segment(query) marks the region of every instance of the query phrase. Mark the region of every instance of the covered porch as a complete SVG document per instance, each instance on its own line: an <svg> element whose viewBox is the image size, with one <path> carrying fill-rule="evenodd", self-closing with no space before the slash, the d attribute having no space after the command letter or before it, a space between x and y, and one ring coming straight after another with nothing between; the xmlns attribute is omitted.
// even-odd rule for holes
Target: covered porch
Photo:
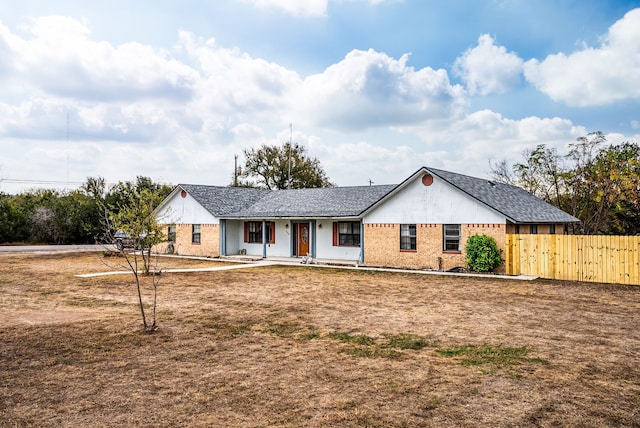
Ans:
<svg viewBox="0 0 640 428"><path fill-rule="evenodd" d="M323 260L354 264L363 262L362 242L360 238L362 234L362 222L358 219L318 218L265 218L261 219L248 218L220 219L220 257L248 257L266 259L272 258L291 259L299 261L305 258L316 260ZM348 232L353 236L351 240L343 240L345 225L349 225Z"/></svg>

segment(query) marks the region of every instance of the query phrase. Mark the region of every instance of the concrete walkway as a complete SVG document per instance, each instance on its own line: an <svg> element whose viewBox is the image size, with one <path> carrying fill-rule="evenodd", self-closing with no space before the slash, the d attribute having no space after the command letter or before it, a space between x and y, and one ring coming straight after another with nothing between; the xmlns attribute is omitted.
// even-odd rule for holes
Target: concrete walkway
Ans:
<svg viewBox="0 0 640 428"><path fill-rule="evenodd" d="M300 258L272 258L253 260L245 260L223 258L222 260L236 264L231 266L227 265L218 267L194 268L184 269L172 269L162 270L162 273L176 273L207 272L254 268L266 266L305 266L317 268L345 269L386 272L407 273L412 274L453 276L476 278L507 279L530 281L538 278L534 276L527 276L523 275L515 276L492 274L466 273L409 269L401 269L376 267L358 266L353 262L333 260L315 260L311 263L307 264L302 264ZM113 275L132 274L132 271L115 271L111 272L104 272L75 275L76 277L87 278ZM179 256L167 256L159 255L163 257L182 257L195 259L212 260L209 258Z"/></svg>
<svg viewBox="0 0 640 428"><path fill-rule="evenodd" d="M172 269L161 270L161 273L180 273L203 272L219 271L239 269L245 269L279 264L279 263L264 261L257 263L247 263L228 266L211 267L203 268ZM126 271L117 271L93 273L75 275L76 277L87 278L105 276L113 275L132 274L131 270Z"/></svg>

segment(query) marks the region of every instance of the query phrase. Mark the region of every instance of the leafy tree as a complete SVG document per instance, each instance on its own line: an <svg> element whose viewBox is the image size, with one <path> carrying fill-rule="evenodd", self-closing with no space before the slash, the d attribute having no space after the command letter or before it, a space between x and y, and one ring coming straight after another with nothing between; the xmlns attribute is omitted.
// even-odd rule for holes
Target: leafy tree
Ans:
<svg viewBox="0 0 640 428"><path fill-rule="evenodd" d="M26 198L27 204L27 208L30 214L30 235L29 240L33 242L55 243L59 243L60 231L56 223L55 208L59 195L57 191L46 189L41 189L34 192Z"/></svg>
<svg viewBox="0 0 640 428"><path fill-rule="evenodd" d="M504 262L501 256L501 251L498 247L494 238L486 235L473 235L468 238L465 248L467 265L469 269L475 272L492 272Z"/></svg>
<svg viewBox="0 0 640 428"><path fill-rule="evenodd" d="M624 234L635 235L640 233L640 145L633 143L626 142L621 144L602 148L597 154L592 162L590 174L591 180L588 185L592 190L593 217L594 219L592 229L599 233L612 234Z"/></svg>
<svg viewBox="0 0 640 428"><path fill-rule="evenodd" d="M107 191L105 180L100 177L88 177L86 182L78 189L73 191L61 191L46 189L34 189L15 195L0 194L0 243L15 242L48 243L94 243L101 236L106 210L117 211L118 207L127 205L143 189L147 189L159 195L160 200L170 193L172 186L155 183L147 177L139 177L133 182L120 182Z"/></svg>
<svg viewBox="0 0 640 428"><path fill-rule="evenodd" d="M513 165L513 183L525 189L577 217L582 222L576 227L576 232L586 234L611 234L634 235L640 233L640 147L637 143L627 142L616 145L607 145L605 136L600 132L593 132L568 145L567 155L559 156L555 150L542 145L524 153L524 161ZM492 166L493 170L493 177L499 181L506 182L510 175L505 161Z"/></svg>
<svg viewBox="0 0 640 428"><path fill-rule="evenodd" d="M161 273L156 270L158 258L152 258L152 247L166 240L156 217L155 209L162 198L161 194L152 190L145 185L139 189L135 188L126 202L113 207L107 214L107 221L105 227L106 240L115 244L115 232L122 233L127 236L130 246L121 246L117 247L120 254L133 274L136 287L140 312L144 331L154 331L157 327L157 291ZM149 321L144 306L145 294L150 296L152 313Z"/></svg>
<svg viewBox="0 0 640 428"><path fill-rule="evenodd" d="M565 172L561 163L561 158L557 153L556 149L547 147L543 144L538 146L533 150L525 152L525 162L515 164L513 168L517 181L524 189L546 201L561 207L562 203L561 197L563 193L563 186L562 177Z"/></svg>
<svg viewBox="0 0 640 428"><path fill-rule="evenodd" d="M239 186L260 187L270 189L288 189L328 187L333 186L326 175L318 159L309 157L306 152L306 148L296 143L286 143L281 146L273 146L263 145L257 149L244 149L245 165L239 175Z"/></svg>
<svg viewBox="0 0 640 428"><path fill-rule="evenodd" d="M153 193L158 199L158 203L160 202L170 193L173 188L172 186L153 182L149 177L137 176L135 181L120 182L112 186L105 195L104 203L107 208L113 209L117 209L117 207L126 205L130 200L135 199L140 192L146 189Z"/></svg>
<svg viewBox="0 0 640 428"><path fill-rule="evenodd" d="M26 198L25 195L19 195L13 196L5 194L0 194L0 243L7 243L26 242L30 240L31 230L31 215L33 210L33 206L27 206L23 203Z"/></svg>

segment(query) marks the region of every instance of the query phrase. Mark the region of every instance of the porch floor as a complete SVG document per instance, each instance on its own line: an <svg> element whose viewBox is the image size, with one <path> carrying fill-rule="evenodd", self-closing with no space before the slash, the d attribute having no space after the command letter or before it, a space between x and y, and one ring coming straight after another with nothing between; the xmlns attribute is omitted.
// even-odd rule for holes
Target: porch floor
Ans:
<svg viewBox="0 0 640 428"><path fill-rule="evenodd" d="M281 264L285 264L298 265L303 264L304 258L300 257L268 257L264 260L262 256L254 255L229 255L220 257L221 260L240 262L252 262L263 261ZM349 266L354 267L358 265L358 260L329 259L320 258L320 259L313 258L309 264L336 266Z"/></svg>

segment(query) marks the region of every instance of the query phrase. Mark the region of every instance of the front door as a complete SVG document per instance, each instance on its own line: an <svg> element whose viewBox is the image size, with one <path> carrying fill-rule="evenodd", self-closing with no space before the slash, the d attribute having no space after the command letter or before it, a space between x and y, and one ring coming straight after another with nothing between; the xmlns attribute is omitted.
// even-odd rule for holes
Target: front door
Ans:
<svg viewBox="0 0 640 428"><path fill-rule="evenodd" d="M296 255L300 257L304 257L309 253L310 245L310 236L309 223L296 223L296 233L297 241L296 245L297 249Z"/></svg>

